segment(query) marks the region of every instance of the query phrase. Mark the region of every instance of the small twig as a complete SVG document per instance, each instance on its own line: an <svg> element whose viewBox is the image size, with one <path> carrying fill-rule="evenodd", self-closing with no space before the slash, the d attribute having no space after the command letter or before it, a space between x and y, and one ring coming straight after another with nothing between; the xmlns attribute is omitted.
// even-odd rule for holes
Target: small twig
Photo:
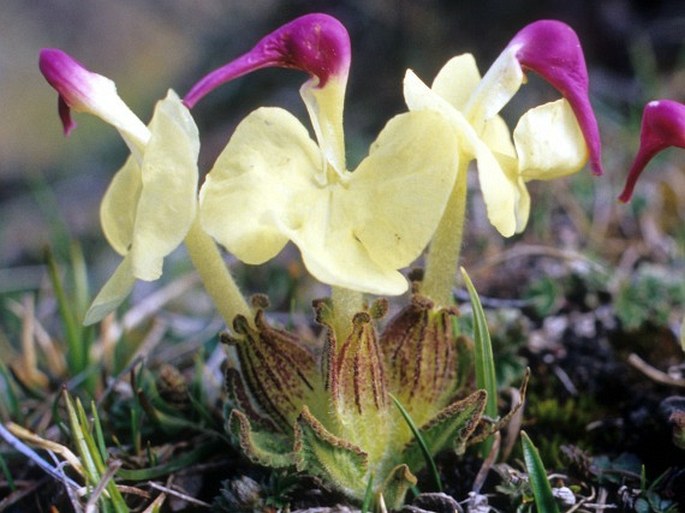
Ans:
<svg viewBox="0 0 685 513"><path fill-rule="evenodd" d="M479 295L482 306L486 308L497 309L504 309L508 308L515 309L522 309L531 305L533 300L521 299L496 298ZM469 301L469 295L465 288L456 288L452 290L454 298L462 302Z"/></svg>
<svg viewBox="0 0 685 513"><path fill-rule="evenodd" d="M117 484L117 489L121 492L128 495L135 495L146 499L150 499L151 495L150 493L137 487L126 485Z"/></svg>
<svg viewBox="0 0 685 513"><path fill-rule="evenodd" d="M483 462L473 482L472 490L475 494L479 493L483 485L492 466L496 460L499 453L501 442L501 433L498 431L493 434L493 444L487 457Z"/></svg>
<svg viewBox="0 0 685 513"><path fill-rule="evenodd" d="M176 497L187 502L203 507L210 508L211 504L205 502L197 499L184 493L177 491L172 488L161 485L152 481L148 482L148 484L150 487L162 492L168 495L171 495Z"/></svg>
<svg viewBox="0 0 685 513"><path fill-rule="evenodd" d="M519 436L523 419L524 408L522 406L511 418L511 420L507 426L501 452L501 461L506 461L513 450L515 446ZM509 392L511 395L511 403L512 407L515 407L523 402L523 398L520 391L514 387L509 387Z"/></svg>
<svg viewBox="0 0 685 513"><path fill-rule="evenodd" d="M85 513L98 513L97 502L102 494L104 493L107 485L114 476L118 469L122 466L122 462L118 460L112 460L109 464L106 472L102 476L96 487L93 490L87 502L85 509Z"/></svg>
<svg viewBox="0 0 685 513"><path fill-rule="evenodd" d="M80 487L79 489L75 490L68 486L65 486L66 493L73 507L74 513L84 513L79 498L84 495L84 487ZM66 462L58 460L57 456L52 451L48 451L48 453L55 463L56 468L60 475L63 482L67 479L64 469Z"/></svg>
<svg viewBox="0 0 685 513"><path fill-rule="evenodd" d="M676 387L685 388L685 379L677 379L670 376L666 373L650 365L636 354L635 353L631 353L628 358L628 362L635 368L654 381L664 385Z"/></svg>
<svg viewBox="0 0 685 513"><path fill-rule="evenodd" d="M596 494L594 487L593 486L591 493L591 495L587 497L581 497L581 498L577 504L576 504L567 511L564 513L572 513L576 511L586 503L587 503L595 498Z"/></svg>
<svg viewBox="0 0 685 513"><path fill-rule="evenodd" d="M577 389L566 371L557 364L552 365L552 369L555 375L559 380L564 387L571 396L576 397L579 395L578 389Z"/></svg>

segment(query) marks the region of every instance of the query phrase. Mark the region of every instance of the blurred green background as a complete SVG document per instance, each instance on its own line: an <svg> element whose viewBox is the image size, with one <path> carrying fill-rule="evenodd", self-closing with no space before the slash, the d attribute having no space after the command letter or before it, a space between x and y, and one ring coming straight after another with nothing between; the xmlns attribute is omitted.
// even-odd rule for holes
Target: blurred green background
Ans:
<svg viewBox="0 0 685 513"><path fill-rule="evenodd" d="M350 168L354 167L387 119L404 109L400 83L408 66L429 82L446 59L467 51L474 53L483 72L521 26L540 18L558 18L574 26L584 47L591 78L592 100L599 113L605 145L605 164L609 180L619 185L637 144L636 131L643 102L660 96L685 101L683 45L685 38L685 3L680 0L554 0L550 1L348 0L339 1L215 0L44 0L3 0L0 18L0 100L3 114L0 123L0 293L31 287L39 275L30 270L42 262L42 248L72 237L83 241L90 263L102 272L112 269L117 256L103 246L97 215L98 203L110 178L128 152L115 131L94 118L77 114L78 129L65 139L56 113L57 97L38 72L37 61L40 47L59 47L93 70L114 79L124 99L146 123L156 102L170 87L183 95L200 76L245 51L266 33L299 15L319 11L337 16L348 28L354 49L345 116ZM219 89L194 109L203 142L200 168L205 173L237 124L248 112L261 105L281 105L306 120L297 89L306 77L294 71L264 70ZM558 97L551 87L525 87L510 111ZM616 135L612 127L630 124L630 143ZM619 148L623 154L614 157L610 149Z"/></svg>

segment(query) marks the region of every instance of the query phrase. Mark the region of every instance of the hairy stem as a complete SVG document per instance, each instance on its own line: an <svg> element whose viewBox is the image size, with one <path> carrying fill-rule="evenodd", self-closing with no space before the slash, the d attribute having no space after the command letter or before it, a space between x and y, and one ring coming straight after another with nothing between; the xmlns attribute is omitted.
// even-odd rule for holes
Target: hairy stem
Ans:
<svg viewBox="0 0 685 513"><path fill-rule="evenodd" d="M340 343L344 342L351 332L352 328L352 320L354 315L363 310L363 294L360 292L340 287L333 286L331 292L331 296L335 322L334 329L337 339Z"/></svg>
<svg viewBox="0 0 685 513"><path fill-rule="evenodd" d="M447 306L453 303L452 291L459 262L464 226L467 194L467 170L468 162L461 164L458 171L455 185L447 204L445 211L431 242L426 261L426 267L421 292L435 302L437 306Z"/></svg>
<svg viewBox="0 0 685 513"><path fill-rule="evenodd" d="M233 326L233 321L236 315L244 315L251 323L252 319L252 313L250 308L231 275L213 239L203 231L197 218L184 241L192 262L200 277L206 291L211 298L215 306L229 327Z"/></svg>

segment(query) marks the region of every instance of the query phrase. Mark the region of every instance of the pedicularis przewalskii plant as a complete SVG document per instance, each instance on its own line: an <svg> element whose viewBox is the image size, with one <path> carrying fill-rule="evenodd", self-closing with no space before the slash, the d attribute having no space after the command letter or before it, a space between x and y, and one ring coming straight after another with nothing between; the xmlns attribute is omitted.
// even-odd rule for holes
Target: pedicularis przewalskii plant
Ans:
<svg viewBox="0 0 685 513"><path fill-rule="evenodd" d="M525 183L533 179L551 179L579 171L589 158L596 175L601 173L599 132L588 98L588 77L581 48L573 29L558 21L538 21L519 31L482 79L471 54L457 56L445 65L429 88L410 70L403 84L408 111L390 119L356 170L347 170L342 111L351 57L349 34L335 18L315 13L292 21L263 38L253 49L202 78L181 101L172 90L158 105L147 127L122 102L112 81L89 71L60 50L42 50L39 67L59 95L59 111L67 134L73 127L70 110L95 114L119 130L132 154L114 177L101 205L104 235L124 260L95 299L84 321L92 324L117 309L137 280L155 280L161 275L163 258L183 242L206 288L230 329L222 338L229 346L227 429L252 461L274 467L293 467L320 477L359 502L371 492L392 508L398 507L430 455L450 446L460 451L498 426L484 421L487 393L474 385L473 343L454 328L458 314L452 299L464 221L467 168L475 159L489 219L504 237L524 230L531 206ZM310 75L300 90L315 137L289 111L261 106L241 121L198 192L199 135L189 110L216 87L264 67L294 68ZM299 248L304 264L314 277L331 286L331 298L315 302L316 321L322 328L323 340L304 340L269 323L265 310L268 300L257 295L250 304L244 300L220 256L216 242L247 264L262 264L277 255L289 240ZM525 81L527 71L537 72L561 93L562 99L530 110L522 116L512 134L499 113ZM362 295L396 296L406 292L409 283L399 270L409 266L429 247L424 280L413 283L410 303L386 323L387 300L370 301ZM421 444L397 405L403 405L422 436Z"/></svg>

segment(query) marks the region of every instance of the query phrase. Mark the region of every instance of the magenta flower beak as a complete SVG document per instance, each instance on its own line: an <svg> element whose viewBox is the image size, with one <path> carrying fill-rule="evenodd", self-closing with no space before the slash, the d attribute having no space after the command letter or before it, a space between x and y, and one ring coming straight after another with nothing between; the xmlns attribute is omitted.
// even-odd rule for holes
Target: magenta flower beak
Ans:
<svg viewBox="0 0 685 513"><path fill-rule="evenodd" d="M553 20L541 20L530 24L517 33L508 46L516 48L516 57L522 68L534 71L540 75L561 93L571 106L582 132L590 154L590 164L594 174L599 176L603 172L601 162L601 145L598 125L589 100L589 80L583 52L576 33L565 23Z"/></svg>
<svg viewBox="0 0 685 513"><path fill-rule="evenodd" d="M40 70L48 82L59 93L58 106L58 112L63 125L65 135L69 135L76 125L71 116L71 109L84 110L84 105L88 104L93 93L94 83L103 77L89 71L77 61L64 52L58 49L47 48L40 51L39 66Z"/></svg>
<svg viewBox="0 0 685 513"><path fill-rule="evenodd" d="M669 147L685 148L685 104L669 100L660 100L650 102L644 107L641 129L639 150L631 167L624 189L618 199L625 203L631 199L635 185L640 175L647 165L656 154Z"/></svg>
<svg viewBox="0 0 685 513"><path fill-rule="evenodd" d="M200 99L220 85L253 71L269 67L278 67L296 69L309 73L316 82L316 86L320 88L326 85L331 77L347 78L350 62L350 40L346 29L336 18L323 14L310 14L298 18L276 30L263 38L252 50L210 73L193 86L184 99L184 103L190 108L194 107Z"/></svg>

